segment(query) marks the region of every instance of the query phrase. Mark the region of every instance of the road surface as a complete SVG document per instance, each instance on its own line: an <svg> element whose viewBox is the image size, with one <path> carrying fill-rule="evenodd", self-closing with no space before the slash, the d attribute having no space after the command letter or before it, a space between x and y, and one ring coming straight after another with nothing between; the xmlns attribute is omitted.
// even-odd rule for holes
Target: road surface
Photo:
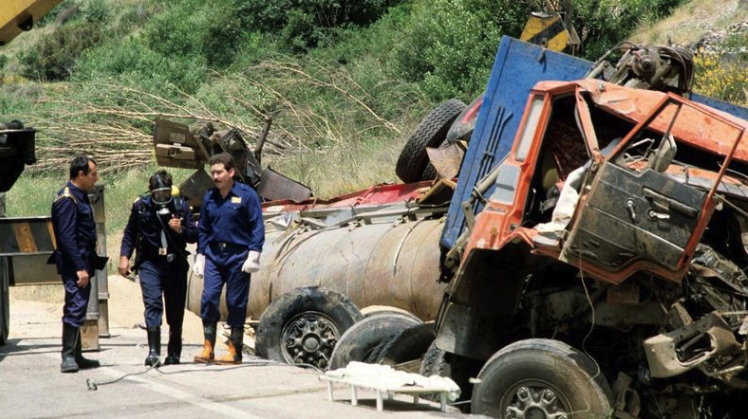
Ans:
<svg viewBox="0 0 748 419"><path fill-rule="evenodd" d="M247 357L244 365L232 367L196 365L191 363L148 370L143 364L148 351L145 331L133 326L143 320L137 285L116 276L110 279L110 338L100 339L101 350L84 354L103 363L102 367L73 374L60 374L61 296L59 303L20 300L15 297L11 302L11 332L8 344L0 349L0 416L11 418L107 417L148 418L156 417L203 418L362 418L441 418L464 417L451 407L448 413L441 413L437 404L424 402L414 407L411 398L403 396L384 403L384 412L376 412L374 392L359 391L359 407L350 406L350 391L344 387L335 387L336 401L327 401L327 385L319 381L320 372L265 362L259 358ZM182 360L189 361L199 352L199 320L190 313L184 327L198 330L186 334ZM166 342L168 333L165 327L161 341ZM89 389L89 383L95 383L96 390Z"/></svg>

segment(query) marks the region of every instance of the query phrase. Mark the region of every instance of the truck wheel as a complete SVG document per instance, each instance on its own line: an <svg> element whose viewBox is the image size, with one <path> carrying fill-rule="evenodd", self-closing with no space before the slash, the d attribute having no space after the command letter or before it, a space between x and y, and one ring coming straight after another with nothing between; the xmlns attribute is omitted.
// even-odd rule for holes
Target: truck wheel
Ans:
<svg viewBox="0 0 748 419"><path fill-rule="evenodd" d="M423 179L423 174L428 164L428 158L425 147L438 147L444 140L451 125L466 106L463 102L456 99L452 99L439 105L422 120L408 139L398 159L396 166L396 174L405 183L415 182Z"/></svg>
<svg viewBox="0 0 748 419"><path fill-rule="evenodd" d="M419 374L426 377L435 376L446 377L452 379L461 389L461 394L457 401L465 403L459 403L459 409L465 413L470 413L469 405L471 386L468 379L477 375L481 365L476 361L465 358L452 354L448 360L447 356L447 352L438 348L434 340L424 354L420 367ZM438 401L438 397L434 395L424 395L423 398L427 400Z"/></svg>
<svg viewBox="0 0 748 419"><path fill-rule="evenodd" d="M426 353L435 338L434 323L429 322L410 327L397 332L384 341L384 344L377 354L376 363L393 366L404 363L409 361L418 360Z"/></svg>
<svg viewBox="0 0 748 419"><path fill-rule="evenodd" d="M9 299L9 294L8 273L6 267L6 260L0 258L0 346L6 344L9 333L10 322Z"/></svg>
<svg viewBox="0 0 748 419"><path fill-rule="evenodd" d="M446 359L446 352L438 348L435 341L432 341L423 358L419 372L419 374L428 377L435 375L442 377L450 377L450 365Z"/></svg>
<svg viewBox="0 0 748 419"><path fill-rule="evenodd" d="M328 366L336 343L347 330L363 317L356 306L344 294L321 287L302 287L285 294L269 305L261 317L256 334L256 352L258 356L268 359L291 364L306 363L325 370Z"/></svg>
<svg viewBox="0 0 748 419"><path fill-rule="evenodd" d="M356 324L343 334L333 352L330 364L330 369L344 368L352 361L364 362L370 359L372 352L382 340L396 332L421 323L421 321L408 314L391 312L376 314L368 317Z"/></svg>
<svg viewBox="0 0 748 419"><path fill-rule="evenodd" d="M472 400L472 413L501 418L526 417L576 417L582 413L587 416L598 418L609 418L612 412L611 401L611 391L606 381L591 358L562 342L548 339L527 339L505 347L490 358L478 375L479 384L474 385Z"/></svg>
<svg viewBox="0 0 748 419"><path fill-rule="evenodd" d="M418 317L408 311L407 310L391 306L379 305L372 305L361 309L361 313L365 318L380 314L388 313L397 313L409 316L418 321L421 321Z"/></svg>

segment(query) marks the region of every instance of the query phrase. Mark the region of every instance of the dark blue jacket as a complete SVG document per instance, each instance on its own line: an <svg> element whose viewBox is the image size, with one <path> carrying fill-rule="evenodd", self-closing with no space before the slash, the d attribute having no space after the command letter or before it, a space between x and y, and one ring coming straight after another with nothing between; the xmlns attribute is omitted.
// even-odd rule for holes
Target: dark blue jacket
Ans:
<svg viewBox="0 0 748 419"><path fill-rule="evenodd" d="M205 254L211 244L226 243L248 251L253 250L261 253L264 242L264 229L260 202L254 190L245 184L236 181L226 198L222 198L217 188L212 188L205 194L199 220L199 232L198 253Z"/></svg>
<svg viewBox="0 0 748 419"><path fill-rule="evenodd" d="M86 192L76 187L72 182L68 182L58 193L51 210L53 228L57 247L50 260L55 260L58 274L72 274L83 269L92 274L97 264L96 243L97 238L93 212Z"/></svg>
<svg viewBox="0 0 748 419"><path fill-rule="evenodd" d="M158 255L158 250L162 247L161 234L165 227L168 235L167 242L168 253L186 257L186 243L196 243L198 236L198 231L188 204L182 199L175 198L169 206L173 214L181 218L182 224L182 233L177 233L168 226L168 218L162 218L161 223L150 196L139 198L133 203L130 216L124 231L120 252L120 256L131 258L134 250L138 248L138 264L144 260L150 259ZM181 211L176 211L174 205L178 200L181 205Z"/></svg>

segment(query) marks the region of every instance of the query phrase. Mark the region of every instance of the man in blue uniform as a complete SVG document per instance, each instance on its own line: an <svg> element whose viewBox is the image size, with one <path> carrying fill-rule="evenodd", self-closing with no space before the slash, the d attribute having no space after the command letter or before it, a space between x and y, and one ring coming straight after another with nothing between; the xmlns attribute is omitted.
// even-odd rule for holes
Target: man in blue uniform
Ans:
<svg viewBox="0 0 748 419"><path fill-rule="evenodd" d="M204 275L204 288L201 301L201 316L203 323L205 339L202 353L194 358L196 363L238 364L242 363L242 353L244 330L247 312L250 282L250 273L259 271L259 260L264 242L264 229L260 202L254 190L245 184L234 181L235 165L233 158L229 154L224 153L213 156L209 161L212 181L216 185L205 194L200 215L198 251L193 269L197 275ZM228 310L227 324L231 327L227 356L214 359L214 350L216 335L216 325L219 320L219 301L224 283L226 287L226 303Z"/></svg>
<svg viewBox="0 0 748 419"><path fill-rule="evenodd" d="M69 171L70 180L58 193L51 210L53 230L57 247L49 261L56 263L57 271L62 277L65 293L65 300L63 308L62 353L61 371L65 373L76 372L81 368L92 368L100 366L98 361L86 359L82 355L80 328L84 323L91 290L91 281L99 264L99 259L96 253L96 228L88 194L94 190L94 184L98 180L97 165L93 159L82 156L72 159Z"/></svg>
<svg viewBox="0 0 748 419"><path fill-rule="evenodd" d="M164 170L160 170L149 178L149 196L138 198L133 204L130 216L123 235L118 272L124 276L128 276L133 250L137 249L137 256L133 269L139 271L139 275L144 304L149 353L145 360L145 366L159 365L160 353L160 334L165 301L167 322L169 326L169 338L165 364L179 364L182 346L182 329L186 299L188 262L187 258L186 243L196 243L198 232L188 205L183 199L172 195L172 176Z"/></svg>

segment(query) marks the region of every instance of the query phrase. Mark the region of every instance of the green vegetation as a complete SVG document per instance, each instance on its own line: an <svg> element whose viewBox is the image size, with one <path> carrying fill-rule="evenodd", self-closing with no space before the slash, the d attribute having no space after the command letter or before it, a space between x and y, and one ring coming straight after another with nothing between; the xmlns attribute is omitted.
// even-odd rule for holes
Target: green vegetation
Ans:
<svg viewBox="0 0 748 419"><path fill-rule="evenodd" d="M501 35L519 36L530 12L541 10L540 1L483 0L172 0L66 0L34 29L0 51L0 121L20 119L38 129L38 164L26 173L9 195L10 214L47 214L50 197L65 178L64 170L71 155L82 152L94 155L101 161L106 185L110 231L122 230L127 209L154 168L150 142L153 120L160 117L187 123L196 128L209 121L223 128L239 129L251 145L257 139L266 115L274 119L262 162L312 187L318 196L327 197L395 179L394 167L400 148L416 123L440 102L453 97L469 102L484 89ZM575 0L574 24L583 42L585 57L593 59L643 26L667 16L685 0ZM710 95L745 103L745 80L738 77L747 57L703 63L697 74L697 88ZM745 45L745 33L729 37L726 44ZM735 77L714 78L715 72L727 68ZM702 0L694 0L684 6L693 7ZM177 179L184 179L189 173L179 172Z"/></svg>

